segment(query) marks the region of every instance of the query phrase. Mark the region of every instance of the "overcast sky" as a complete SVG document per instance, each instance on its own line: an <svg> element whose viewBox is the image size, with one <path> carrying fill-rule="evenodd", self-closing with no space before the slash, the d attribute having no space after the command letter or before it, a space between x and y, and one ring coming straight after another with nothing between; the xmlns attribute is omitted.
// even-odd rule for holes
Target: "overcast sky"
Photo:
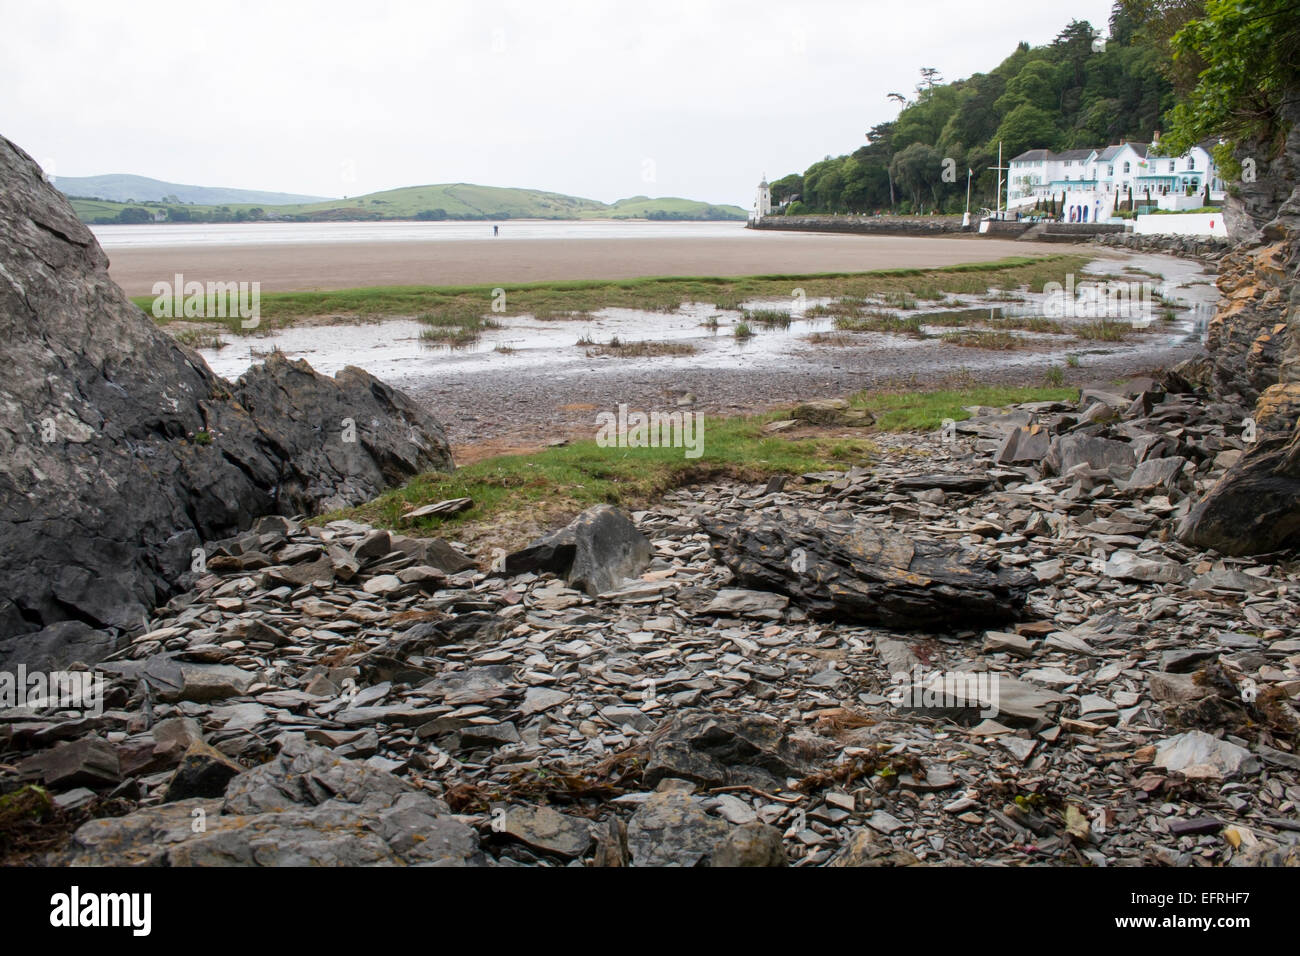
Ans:
<svg viewBox="0 0 1300 956"><path fill-rule="evenodd" d="M897 115L886 93L913 91L920 66L936 66L947 81L990 69L1023 41L1048 43L1073 16L1105 29L1110 0L1033 0L1023 5L965 0L647 0L519 0L320 0L316 2L164 0L0 0L0 130L59 176L132 173L175 182L339 196L425 183L460 182L539 188L608 201L631 195L681 196L750 207L759 176L774 178L857 148L869 126Z"/></svg>

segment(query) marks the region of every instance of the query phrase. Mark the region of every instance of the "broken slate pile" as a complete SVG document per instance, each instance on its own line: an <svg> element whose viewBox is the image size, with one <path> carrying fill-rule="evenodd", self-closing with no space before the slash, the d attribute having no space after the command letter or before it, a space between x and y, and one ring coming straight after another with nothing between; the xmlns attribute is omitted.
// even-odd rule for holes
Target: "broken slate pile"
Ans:
<svg viewBox="0 0 1300 956"><path fill-rule="evenodd" d="M759 485L723 482L675 490L646 511L599 510L495 563L454 542L413 538L350 522L264 518L244 535L206 544L206 571L151 619L150 630L87 666L108 681L102 715L26 709L0 712L2 789L45 786L57 812L89 816L47 862L84 864L355 863L643 866L991 864L1201 865L1300 863L1300 636L1294 552L1234 559L1179 543L1175 532L1201 493L1244 451L1242 412L1145 380L1084 391L1080 402L977 409L951 433L879 435L880 454L850 471L791 475ZM977 699L956 702L934 695L933 674L970 675Z"/></svg>

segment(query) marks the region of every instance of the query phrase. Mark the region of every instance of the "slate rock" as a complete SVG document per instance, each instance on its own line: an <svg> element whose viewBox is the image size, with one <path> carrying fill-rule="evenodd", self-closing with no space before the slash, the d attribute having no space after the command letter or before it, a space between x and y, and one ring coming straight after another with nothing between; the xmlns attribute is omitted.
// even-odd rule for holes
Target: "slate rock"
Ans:
<svg viewBox="0 0 1300 956"><path fill-rule="evenodd" d="M568 585L592 596L616 589L625 579L639 575L649 563L652 554L650 543L625 513L609 505L599 505L585 511L566 527L546 536L525 549L508 555L505 562L506 573L511 575L540 570L565 575Z"/></svg>
<svg viewBox="0 0 1300 956"><path fill-rule="evenodd" d="M789 518L781 521L763 513L734 524L702 518L701 526L718 548L720 559L732 570L741 584L751 589L788 594L795 604L818 617L912 629L944 624L958 619L966 623L992 623L1016 618L1037 581L1029 572L1000 566L997 557L987 557L951 544L909 538L861 523L845 528L820 519Z"/></svg>
<svg viewBox="0 0 1300 956"><path fill-rule="evenodd" d="M1090 468L1103 471L1114 470L1125 478L1133 471L1136 461L1132 446L1127 443L1106 438L1081 434L1067 434L1054 439L1048 452L1042 461L1044 472L1050 475L1065 475L1080 464L1087 464Z"/></svg>
<svg viewBox="0 0 1300 956"><path fill-rule="evenodd" d="M627 840L633 866L678 866L689 867L707 864L713 854L721 848L730 835L730 825L720 818L706 813L704 799L678 791L653 792L628 821Z"/></svg>
<svg viewBox="0 0 1300 956"><path fill-rule="evenodd" d="M243 767L212 747L199 740L190 745L170 780L163 798L164 802L168 802L193 798L212 798L222 796L230 780L244 771Z"/></svg>
<svg viewBox="0 0 1300 956"><path fill-rule="evenodd" d="M583 856L592 845L593 839L591 828L585 819L561 813L547 806L511 806L504 815L504 833L537 850L571 859Z"/></svg>

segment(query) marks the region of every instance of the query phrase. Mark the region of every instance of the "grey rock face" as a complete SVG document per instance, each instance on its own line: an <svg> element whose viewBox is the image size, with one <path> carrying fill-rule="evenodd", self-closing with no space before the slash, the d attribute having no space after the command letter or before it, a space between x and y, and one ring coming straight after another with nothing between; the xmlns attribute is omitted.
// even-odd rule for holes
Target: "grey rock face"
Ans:
<svg viewBox="0 0 1300 956"><path fill-rule="evenodd" d="M80 620L99 630L123 632L140 628L145 613L174 591L201 541L219 538L246 527L259 515L312 512L369 499L391 483L418 472L452 467L442 427L407 399L359 369L346 369L333 379L318 375L305 364L275 357L231 385L212 374L200 357L154 326L108 277L106 254L27 154L0 137L0 338L6 345L0 371L0 637L33 632L65 620ZM354 421L356 442L343 442L343 418ZM22 661L21 646L9 646L8 657Z"/></svg>

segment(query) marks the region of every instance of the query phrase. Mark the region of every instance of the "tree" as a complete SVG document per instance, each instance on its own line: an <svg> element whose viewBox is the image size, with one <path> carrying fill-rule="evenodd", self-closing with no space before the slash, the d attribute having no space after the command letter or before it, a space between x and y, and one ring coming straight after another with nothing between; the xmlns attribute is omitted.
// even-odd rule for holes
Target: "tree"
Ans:
<svg viewBox="0 0 1300 956"><path fill-rule="evenodd" d="M1172 110L1169 149L1180 153L1206 137L1225 136L1233 147L1252 142L1267 143L1280 151L1288 123L1285 108L1300 88L1300 4L1293 0L1207 0L1204 16L1188 20L1170 40L1175 68L1187 61L1205 67L1197 73L1195 84L1190 86L1185 72L1175 72L1176 83L1182 86L1186 98Z"/></svg>
<svg viewBox="0 0 1300 956"><path fill-rule="evenodd" d="M1026 150L1036 148L1055 148L1060 133L1054 116L1046 110L1023 102L1008 114L999 126L989 144L995 148L999 140L1003 145L1005 160Z"/></svg>
<svg viewBox="0 0 1300 956"><path fill-rule="evenodd" d="M901 184L911 195L913 211L920 211L925 192L929 191L937 203L937 195L933 187L940 181L942 166L942 158L936 149L921 143L913 143L896 155L891 163L890 170L893 179Z"/></svg>
<svg viewBox="0 0 1300 956"><path fill-rule="evenodd" d="M798 174L790 174L770 184L771 194L774 203L779 203L795 196L801 195L804 187L803 183L804 177Z"/></svg>

